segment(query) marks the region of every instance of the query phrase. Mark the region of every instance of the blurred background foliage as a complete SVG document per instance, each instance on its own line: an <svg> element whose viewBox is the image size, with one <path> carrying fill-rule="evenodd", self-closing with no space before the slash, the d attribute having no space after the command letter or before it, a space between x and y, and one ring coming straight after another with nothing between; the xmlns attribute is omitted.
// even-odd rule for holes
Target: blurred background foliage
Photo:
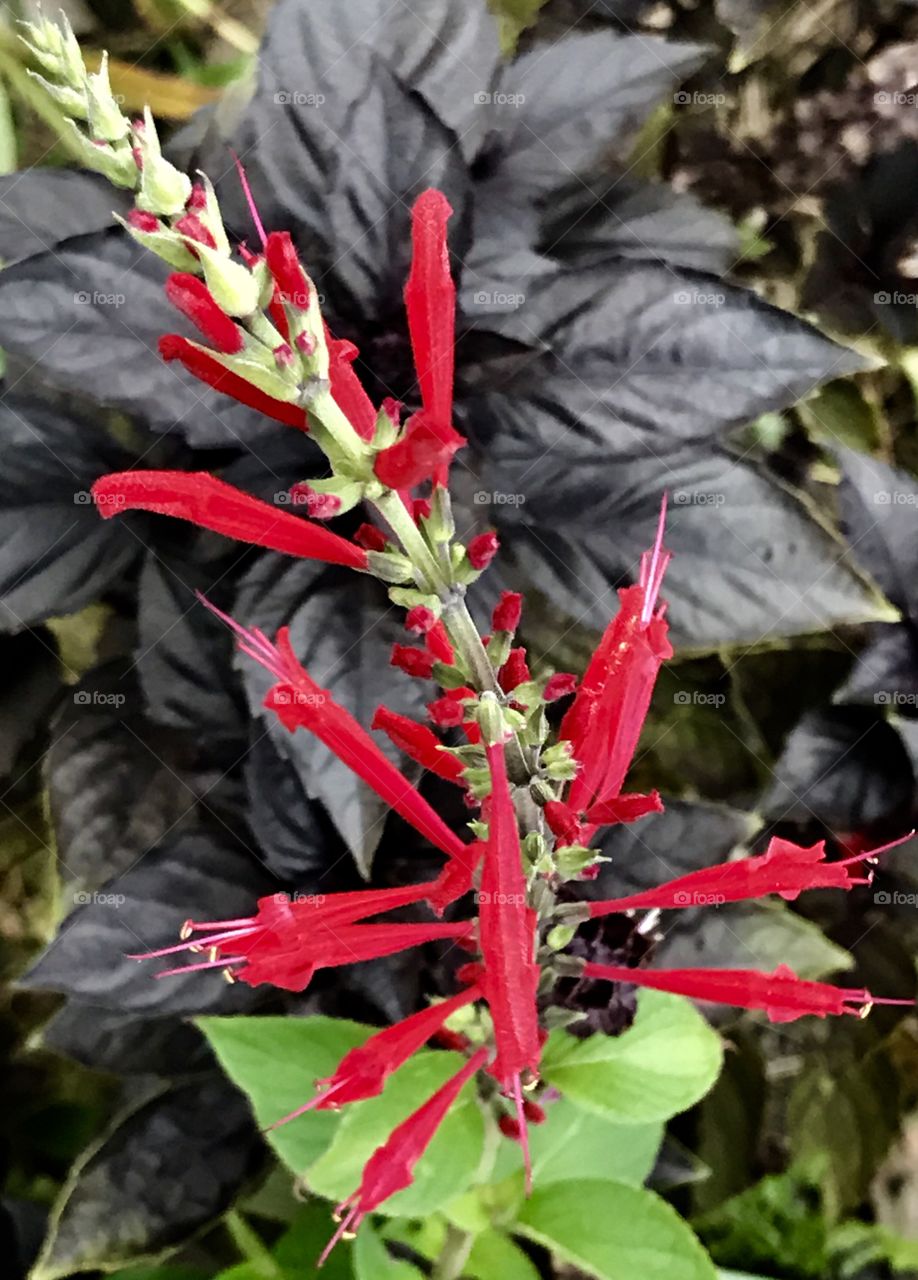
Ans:
<svg viewBox="0 0 918 1280"><path fill-rule="evenodd" d="M681 95L654 113L633 152L641 176L664 179L730 216L743 236L734 277L876 358L876 370L829 385L794 410L768 415L750 427L750 440L777 472L834 513L839 505L838 443L914 477L918 472L918 144L918 106L904 111L895 98L918 90L918 6L892 0L715 0L698 4L662 0L492 0L507 50L606 25L700 41L717 52ZM746 1019L722 1024L729 1048L723 1077L704 1103L674 1122L653 1180L691 1220L721 1267L784 1280L868 1280L918 1275L918 1023L880 1011L868 1021L769 1027ZM730 847L753 830L758 846L772 830L804 841L828 836L854 850L906 830L918 814L918 734L914 695L893 705L844 691L870 634L853 629L787 644L680 658L662 677L636 782L694 803L691 821L672 813L671 844L707 839ZM46 774L47 716L63 666L69 684L105 656L111 637L105 610L95 607L2 642L3 787L0 814L0 972L8 985L0 1000L0 1090L6 1104L0 1126L0 1252L18 1278L31 1262L72 1164L120 1113L137 1113L147 1099L142 1074L127 1085L40 1046L36 1033L55 1009L56 998L10 984L51 937L61 917ZM131 111L149 101L160 120L174 126L248 77L270 0L65 0L64 6L86 50L111 52L111 85ZM863 892L836 901L815 893L791 910L720 912L713 929L688 919L666 944L703 965L706 952L741 965L753 947L758 962L792 961L806 977L837 970L855 960L866 985L892 991L912 989L918 948L918 875L906 849L882 869L876 887L903 897L902 909L877 911ZM325 1211L299 1208L288 1180L278 1172L167 1264L118 1272L118 1280L202 1280L224 1265L234 1280L283 1280L326 1228ZM12 29L18 6L8 4L0 20L0 172L71 159L58 109L29 78ZM557 664L581 666L592 637L570 631ZM530 623L530 643L558 638L549 607ZM326 1271L334 1279L344 1265L337 1256Z"/></svg>

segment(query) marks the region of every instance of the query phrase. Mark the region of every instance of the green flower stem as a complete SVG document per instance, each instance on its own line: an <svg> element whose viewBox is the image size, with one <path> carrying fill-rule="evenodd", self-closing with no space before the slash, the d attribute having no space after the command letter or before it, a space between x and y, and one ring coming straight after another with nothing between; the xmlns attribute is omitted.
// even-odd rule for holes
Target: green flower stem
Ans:
<svg viewBox="0 0 918 1280"><path fill-rule="evenodd" d="M464 1231L450 1223L447 1227L446 1237L442 1250L433 1267L430 1280L460 1280L472 1249L475 1238L472 1233Z"/></svg>
<svg viewBox="0 0 918 1280"><path fill-rule="evenodd" d="M449 585L440 566L400 495L392 490L375 499L373 504L395 534L406 556L411 560L417 575L418 587L433 594L441 595L448 589Z"/></svg>
<svg viewBox="0 0 918 1280"><path fill-rule="evenodd" d="M249 1225L241 1214L234 1209L225 1215L224 1221L227 1229L240 1254L264 1280L284 1280L284 1274L281 1267L258 1235Z"/></svg>

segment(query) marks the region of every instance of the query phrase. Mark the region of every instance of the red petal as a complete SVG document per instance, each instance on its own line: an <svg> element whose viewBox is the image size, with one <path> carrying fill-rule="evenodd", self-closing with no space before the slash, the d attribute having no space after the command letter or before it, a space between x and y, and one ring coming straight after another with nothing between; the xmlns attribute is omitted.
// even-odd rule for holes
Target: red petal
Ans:
<svg viewBox="0 0 918 1280"><path fill-rule="evenodd" d="M326 330L330 360L329 376L332 396L360 437L365 440L372 440L375 433L377 413L372 403L352 365L359 352L349 341L336 339Z"/></svg>
<svg viewBox="0 0 918 1280"><path fill-rule="evenodd" d="M400 440L378 453L374 466L375 475L387 488L406 490L440 475L448 466L457 450L466 444L465 438L448 425L444 426L431 419L426 410L409 417Z"/></svg>
<svg viewBox="0 0 918 1280"><path fill-rule="evenodd" d="M456 292L450 269L446 227L453 210L442 192L430 188L417 198L412 213L413 254L411 269L404 293L410 336L424 409L434 425L445 430L451 429L454 362Z"/></svg>
<svg viewBox="0 0 918 1280"><path fill-rule="evenodd" d="M168 334L159 340L159 351L164 361L178 360L196 378L229 397L256 410L277 421L304 430L308 430L306 412L295 404L278 400L266 394L238 375L225 368L206 350L177 334Z"/></svg>
<svg viewBox="0 0 918 1280"><path fill-rule="evenodd" d="M226 536L288 554L364 570L368 564L366 551L330 531L275 508L205 472L128 471L101 477L91 489L102 517L109 518L129 510L144 510L180 518Z"/></svg>
<svg viewBox="0 0 918 1280"><path fill-rule="evenodd" d="M203 281L189 273L175 272L166 280L165 291L169 301L189 319L209 342L223 353L234 354L242 350L244 345L243 333L231 317L226 314L218 304Z"/></svg>
<svg viewBox="0 0 918 1280"><path fill-rule="evenodd" d="M402 750L425 769L446 780L463 785L463 767L460 760L443 749L439 739L429 728L384 707L379 707L374 716L371 728L381 730Z"/></svg>

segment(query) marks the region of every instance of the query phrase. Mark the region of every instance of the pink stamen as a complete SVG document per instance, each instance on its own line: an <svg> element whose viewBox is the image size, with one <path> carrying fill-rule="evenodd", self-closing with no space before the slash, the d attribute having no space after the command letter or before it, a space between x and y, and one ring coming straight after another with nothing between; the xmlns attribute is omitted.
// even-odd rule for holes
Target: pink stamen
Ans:
<svg viewBox="0 0 918 1280"><path fill-rule="evenodd" d="M642 558L640 580L640 585L645 589L645 599L641 615L641 622L646 626L651 620L662 584L665 571L671 556L663 551L663 542L667 509L667 496L664 491L662 499L655 542L648 563L646 555Z"/></svg>
<svg viewBox="0 0 918 1280"><path fill-rule="evenodd" d="M126 958L137 960L157 958L196 948L204 949L248 936L258 931L258 926L228 931L205 938L189 939L172 946L145 953L129 954Z"/></svg>
<svg viewBox="0 0 918 1280"><path fill-rule="evenodd" d="M513 1079L513 1097L515 1102L519 1132L519 1138L523 1155L525 1174L525 1191L527 1196L531 1195L533 1182L531 1158L528 1137L528 1123L525 1113L520 1074L516 1073Z"/></svg>
<svg viewBox="0 0 918 1280"><path fill-rule="evenodd" d="M359 1205L353 1205L341 1220L337 1229L318 1260L316 1268L321 1268L336 1245L348 1232L351 1228L352 1222L356 1228L362 1216L359 1209ZM340 1214L360 1193L356 1192L337 1207L336 1212Z"/></svg>
<svg viewBox="0 0 918 1280"><path fill-rule="evenodd" d="M263 248L267 245L267 236L251 191L245 170L237 154L232 149L230 153L233 159L249 209Z"/></svg>
<svg viewBox="0 0 918 1280"><path fill-rule="evenodd" d="M242 964L246 962L247 956L233 956L186 966L179 967L161 972L154 976L158 979L188 973L218 968L224 969L234 964Z"/></svg>
<svg viewBox="0 0 918 1280"><path fill-rule="evenodd" d="M256 661L279 679L284 680L288 678L288 673L285 668L282 657L277 648L259 628L247 629L229 615L215 606L201 591L196 591L197 598L204 605L239 637L239 651Z"/></svg>
<svg viewBox="0 0 918 1280"><path fill-rule="evenodd" d="M341 1088L340 1083L332 1087L318 1092L313 1098L290 1113L268 1125L262 1132L268 1133L284 1125L329 1099L333 1094Z"/></svg>
<svg viewBox="0 0 918 1280"><path fill-rule="evenodd" d="M865 861L871 861L884 853L909 841L915 837L917 829L913 828L906 834L886 844L873 849L863 851L849 858L835 862L830 865L846 866Z"/></svg>

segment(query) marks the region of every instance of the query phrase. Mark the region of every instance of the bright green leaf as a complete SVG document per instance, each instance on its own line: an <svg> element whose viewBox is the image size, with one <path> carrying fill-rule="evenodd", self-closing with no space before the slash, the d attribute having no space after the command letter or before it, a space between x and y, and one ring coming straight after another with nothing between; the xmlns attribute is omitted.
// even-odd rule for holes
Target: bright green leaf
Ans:
<svg viewBox="0 0 918 1280"><path fill-rule="evenodd" d="M385 1245L368 1222L361 1226L354 1242L353 1253L353 1263L355 1280L423 1280L423 1275L417 1268L406 1261L394 1258L388 1251Z"/></svg>
<svg viewBox="0 0 918 1280"><path fill-rule="evenodd" d="M361 1172L367 1160L401 1122L463 1065L463 1059L457 1054L439 1051L419 1053L394 1074L380 1097L348 1105L330 1147L309 1170L306 1180L312 1191L339 1202L359 1185ZM481 1160L484 1136L483 1117L475 1099L474 1086L470 1081L445 1119L433 1141L416 1166L413 1184L387 1201L379 1211L394 1216L425 1216L460 1195L471 1183Z"/></svg>
<svg viewBox="0 0 918 1280"><path fill-rule="evenodd" d="M637 1019L629 1030L617 1037L594 1036L581 1041L562 1030L553 1032L547 1044L541 1067L544 1078L577 1105L623 1124L644 1124L667 1119L698 1102L716 1080L722 1061L721 1040L686 999L647 989L639 994Z"/></svg>
<svg viewBox="0 0 918 1280"><path fill-rule="evenodd" d="M543 1125L529 1127L529 1137L534 1184L543 1187L558 1182L582 1178L585 1169L591 1177L607 1179L635 1186L641 1186L651 1171L662 1140L662 1123L622 1125L577 1107L570 1099L565 1098L546 1106L547 1120ZM523 1169L522 1151L518 1143L503 1139L490 1182L497 1182Z"/></svg>
<svg viewBox="0 0 918 1280"><path fill-rule="evenodd" d="M691 1230L671 1207L651 1192L601 1180L588 1179L557 1184L545 1189L535 1189L530 1199L523 1204L515 1230L555 1251L566 1261L602 1280L711 1280L716 1280L715 1268Z"/></svg>
<svg viewBox="0 0 918 1280"><path fill-rule="evenodd" d="M198 1020L227 1075L248 1095L258 1122L263 1128L307 1102L314 1092L314 1080L330 1076L345 1053L365 1040L373 1029L353 1022L323 1017L299 1019L276 1017L209 1017ZM311 1112L266 1135L279 1156L297 1175L303 1174L328 1146L341 1120L339 1112Z"/></svg>
<svg viewBox="0 0 918 1280"><path fill-rule="evenodd" d="M476 1280L521 1280L539 1280L539 1272L521 1248L507 1235L495 1229L489 1229L476 1237L464 1273Z"/></svg>

